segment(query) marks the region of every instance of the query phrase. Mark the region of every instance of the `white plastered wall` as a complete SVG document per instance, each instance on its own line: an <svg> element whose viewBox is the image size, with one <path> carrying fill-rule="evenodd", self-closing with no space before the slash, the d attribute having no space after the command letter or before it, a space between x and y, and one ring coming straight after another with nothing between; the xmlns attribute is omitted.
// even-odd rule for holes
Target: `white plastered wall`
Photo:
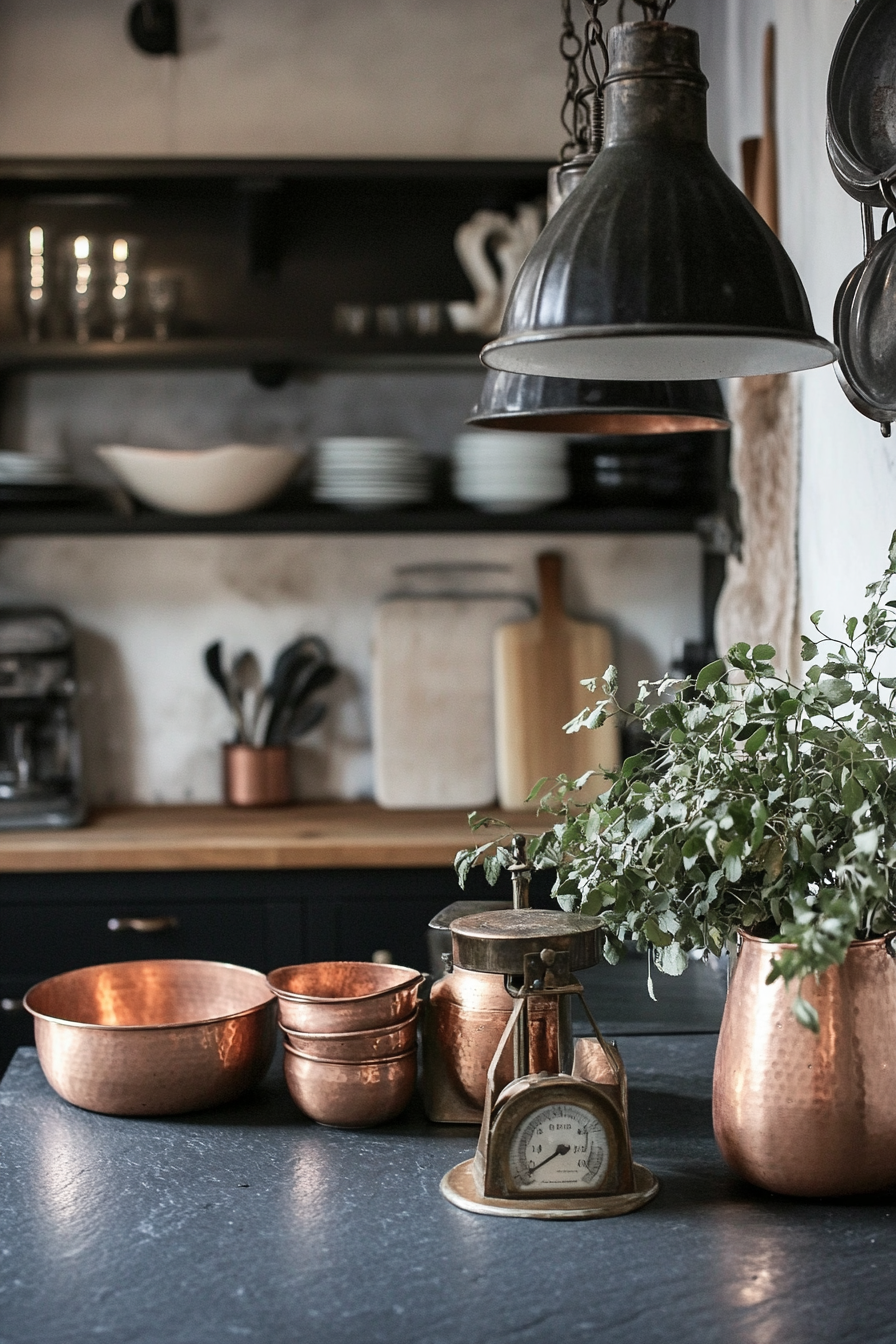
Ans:
<svg viewBox="0 0 896 1344"><path fill-rule="evenodd" d="M739 139L760 131L761 44L764 25L773 21L777 28L782 237L806 285L818 331L830 340L833 303L842 280L862 258L860 207L838 187L828 165L824 144L826 83L831 56L853 0L727 0L730 158L735 162ZM801 376L801 473L799 538L802 628L808 628L808 614L822 607L829 615L829 625L839 628L840 616L864 611L864 586L883 569L889 540L896 523L896 440L884 440L877 426L854 411L839 388L834 371L830 368Z"/></svg>

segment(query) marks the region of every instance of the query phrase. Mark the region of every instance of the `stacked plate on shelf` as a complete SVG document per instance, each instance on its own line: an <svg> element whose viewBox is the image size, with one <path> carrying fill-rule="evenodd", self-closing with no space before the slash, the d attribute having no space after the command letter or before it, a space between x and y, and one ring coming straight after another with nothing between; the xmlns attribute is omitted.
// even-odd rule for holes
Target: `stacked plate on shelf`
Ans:
<svg viewBox="0 0 896 1344"><path fill-rule="evenodd" d="M569 493L569 479L566 462L566 439L557 436L505 431L480 431L461 434L454 441L452 456L453 491L456 497L484 511L496 513L526 512L554 504L566 498Z"/></svg>
<svg viewBox="0 0 896 1344"><path fill-rule="evenodd" d="M44 508L108 505L97 490L75 480L66 469L39 456L21 452L1 451L0 456L0 505L6 506Z"/></svg>
<svg viewBox="0 0 896 1344"><path fill-rule="evenodd" d="M2 451L0 455L0 486L32 486L69 484L71 480L69 473L52 462L32 454L22 452Z"/></svg>
<svg viewBox="0 0 896 1344"><path fill-rule="evenodd" d="M317 501L352 510L384 509L426 502L430 496L430 485L425 456L414 442L406 439L356 436L323 438L317 445L313 491L313 496Z"/></svg>

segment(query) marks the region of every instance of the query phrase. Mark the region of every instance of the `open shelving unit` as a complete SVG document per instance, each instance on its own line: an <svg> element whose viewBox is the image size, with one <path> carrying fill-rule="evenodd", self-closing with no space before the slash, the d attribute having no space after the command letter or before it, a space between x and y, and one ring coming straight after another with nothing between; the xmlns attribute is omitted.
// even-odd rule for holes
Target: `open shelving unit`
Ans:
<svg viewBox="0 0 896 1344"><path fill-rule="evenodd" d="M0 160L0 370L39 368L244 366L271 371L400 368L476 368L481 337L454 333L445 323L435 334L343 334L333 326L336 304L368 306L449 301L468 297L469 285L452 246L456 228L479 208L513 212L518 204L544 196L546 165L543 161L70 159L62 160ZM66 240L82 233L101 241L120 236L137 239L137 272L162 267L180 279L180 301L170 340L154 340L150 314L139 305L128 340L111 340L111 320L95 322L94 339L79 345L74 339L67 304ZM40 224L48 241L48 282L54 294L41 341L25 340L17 289L22 233Z"/></svg>
<svg viewBox="0 0 896 1344"><path fill-rule="evenodd" d="M470 298L470 286L453 249L456 229L478 209L507 211L544 196L548 163L538 160L70 159L0 159L0 380L31 370L107 370L133 368L248 368L261 383L274 387L290 376L328 372L477 372L482 337L442 328L432 335L344 334L333 324L336 305L393 306ZM689 498L614 501L580 495L555 508L514 515L482 513L451 499L443 463L432 503L426 507L361 513L317 505L298 487L258 512L214 518L167 515L97 492L64 504L0 503L0 535L129 535L207 533L688 533L718 504L718 443L708 454L705 487ZM107 242L120 235L138 240L136 275L157 267L179 276L181 303L169 339L153 339L149 312L139 304L127 340L111 340L111 321L97 321L89 342L75 341L67 305L65 242L82 233ZM46 231L51 302L40 341L26 340L19 296L22 237L36 223Z"/></svg>
<svg viewBox="0 0 896 1344"><path fill-rule="evenodd" d="M22 535L124 535L251 534L270 535L299 533L368 535L404 533L642 533L692 533L698 514L686 509L654 509L627 507L596 509L570 506L520 514L486 514L461 505L450 507L418 507L413 509L354 512L305 503L292 509L279 505L259 512L207 517L168 514L140 508L131 514L111 509L55 509L0 507L0 537Z"/></svg>

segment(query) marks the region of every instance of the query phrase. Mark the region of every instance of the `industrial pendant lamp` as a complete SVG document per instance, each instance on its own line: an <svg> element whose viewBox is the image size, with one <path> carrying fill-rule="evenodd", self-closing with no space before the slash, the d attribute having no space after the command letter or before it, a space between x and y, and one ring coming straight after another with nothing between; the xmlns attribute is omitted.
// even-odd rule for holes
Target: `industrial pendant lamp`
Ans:
<svg viewBox="0 0 896 1344"><path fill-rule="evenodd" d="M598 381L489 370L479 401L466 423L482 428L554 433L621 436L727 430L730 424L717 381ZM548 184L548 220L578 186L597 157L602 141L602 93L606 54L598 4L591 2L583 41L577 32L571 15L571 0L562 0L562 22L559 49L567 67L565 98L560 120L568 136L560 152L560 163L550 170Z"/></svg>
<svg viewBox="0 0 896 1344"><path fill-rule="evenodd" d="M482 428L564 434L613 435L641 435L726 430L730 423L719 386L716 381L652 382L581 380L488 370L480 399L466 423Z"/></svg>
<svg viewBox="0 0 896 1344"><path fill-rule="evenodd" d="M500 335L482 350L484 365L511 373L577 380L644 381L690 380L785 372L832 363L836 349L816 334L804 289L784 248L712 156L707 143L706 80L700 68L698 35L661 19L617 25L608 34L608 68L604 84L604 142L594 162L543 231L521 269L509 299Z"/></svg>

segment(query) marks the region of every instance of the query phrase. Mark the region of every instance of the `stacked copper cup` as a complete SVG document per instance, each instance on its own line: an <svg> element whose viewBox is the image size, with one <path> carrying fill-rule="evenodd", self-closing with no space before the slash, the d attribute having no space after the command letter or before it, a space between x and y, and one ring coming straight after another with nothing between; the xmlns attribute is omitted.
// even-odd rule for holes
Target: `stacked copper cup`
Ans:
<svg viewBox="0 0 896 1344"><path fill-rule="evenodd" d="M417 1067L417 995L424 976L410 968L388 964L343 961L311 963L271 971L267 982L279 1000L279 1022L285 1038L284 1072L291 1096L302 1111L317 1123L344 1128L370 1127L396 1117L407 1105L415 1087Z"/></svg>

